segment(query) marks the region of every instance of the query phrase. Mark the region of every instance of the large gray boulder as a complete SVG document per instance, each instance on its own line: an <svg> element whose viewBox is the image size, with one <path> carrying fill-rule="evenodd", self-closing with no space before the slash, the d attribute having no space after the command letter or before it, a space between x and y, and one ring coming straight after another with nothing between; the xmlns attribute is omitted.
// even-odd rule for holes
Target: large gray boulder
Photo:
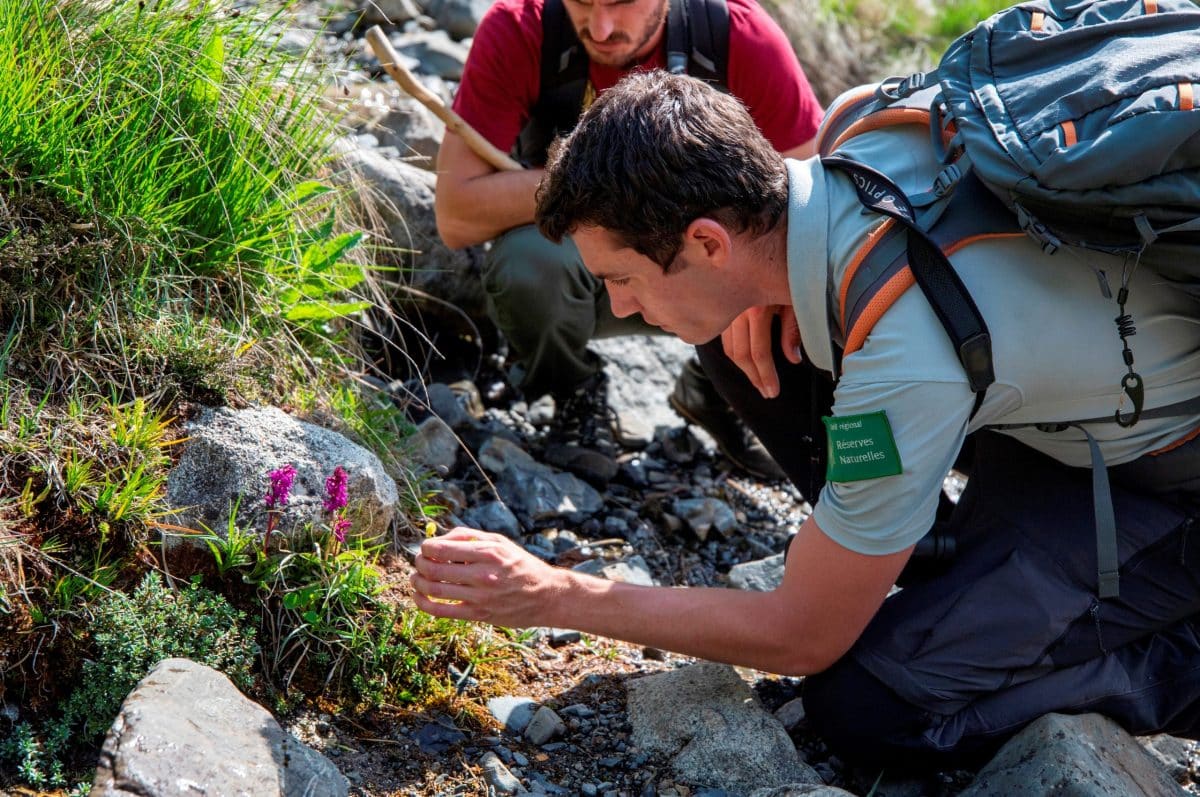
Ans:
<svg viewBox="0 0 1200 797"><path fill-rule="evenodd" d="M203 526L224 537L231 514L236 506L237 524L244 530L265 531L268 516L264 499L269 485L268 472L290 463L297 471L289 500L275 528L284 534L309 522L320 524L330 520L324 513L325 481L339 465L348 473L348 515L354 522L352 533L370 539L381 537L391 526L399 496L395 481L388 475L381 461L371 452L339 434L292 417L273 406L240 410L227 408L205 409L185 424L188 439L182 449L180 460L168 475L166 500L173 509L172 524L200 531Z"/></svg>
<svg viewBox="0 0 1200 797"><path fill-rule="evenodd" d="M685 781L743 794L759 788L822 782L818 774L802 761L780 721L763 709L752 691L733 668L723 664L702 663L671 672L633 680L627 684L628 718L632 729L631 741L640 748L669 756L676 776Z"/></svg>
<svg viewBox="0 0 1200 797"><path fill-rule="evenodd" d="M127 697L103 745L90 797L171 797L200 794L257 797L345 797L349 783L326 758L286 733L266 710L244 697L223 673L185 659L166 659L159 663Z"/></svg>
<svg viewBox="0 0 1200 797"><path fill-rule="evenodd" d="M1143 749L1136 740L1111 720L1097 714L1071 716L1049 714L1040 718L1008 742L959 797L1121 797L1138 794L1144 797L1177 797L1186 794Z"/></svg>
<svg viewBox="0 0 1200 797"><path fill-rule="evenodd" d="M375 150L360 147L343 138L338 146L345 165L359 173L375 194L374 205L388 233L391 245L397 250L389 254L403 270L409 286L460 307L470 318L484 318L486 313L481 273L482 249L478 247L455 250L447 248L438 235L434 210L434 190L437 177L432 173L386 156Z"/></svg>

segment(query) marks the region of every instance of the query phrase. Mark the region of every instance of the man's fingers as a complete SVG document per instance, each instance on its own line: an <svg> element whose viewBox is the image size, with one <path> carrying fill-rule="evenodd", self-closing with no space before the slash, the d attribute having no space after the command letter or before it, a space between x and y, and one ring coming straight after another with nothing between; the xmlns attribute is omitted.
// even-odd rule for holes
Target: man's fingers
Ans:
<svg viewBox="0 0 1200 797"><path fill-rule="evenodd" d="M798 322L793 308L789 306L783 308L780 314L781 320L781 346L786 358L793 364L799 364L804 360L801 345L801 337Z"/></svg>
<svg viewBox="0 0 1200 797"><path fill-rule="evenodd" d="M429 581L463 584L482 584L484 580L480 573L482 569L481 565L430 559L423 554L416 557L414 563L417 573Z"/></svg>
<svg viewBox="0 0 1200 797"><path fill-rule="evenodd" d="M475 607L466 603L439 603L418 592L413 594L413 600L418 609L434 616L462 620L476 620L481 619Z"/></svg>
<svg viewBox="0 0 1200 797"><path fill-rule="evenodd" d="M751 336L749 332L750 323L749 314L754 310L750 310L737 317L722 334L722 343L726 356L743 372L754 387L761 392L762 388L760 375L751 351Z"/></svg>
<svg viewBox="0 0 1200 797"><path fill-rule="evenodd" d="M774 313L768 310L756 308L746 313L749 317L750 349L758 378L754 385L765 398L773 398L779 394L779 382L773 358L771 332Z"/></svg>
<svg viewBox="0 0 1200 797"><path fill-rule="evenodd" d="M494 535L474 530L456 529L444 536L431 538L422 542L420 549L421 556L443 562L464 562L468 563L494 560L497 546L499 542Z"/></svg>
<svg viewBox="0 0 1200 797"><path fill-rule="evenodd" d="M445 582L431 579L415 573L411 578L411 584L417 593L432 599L471 603L483 603L483 593L475 587L459 583Z"/></svg>

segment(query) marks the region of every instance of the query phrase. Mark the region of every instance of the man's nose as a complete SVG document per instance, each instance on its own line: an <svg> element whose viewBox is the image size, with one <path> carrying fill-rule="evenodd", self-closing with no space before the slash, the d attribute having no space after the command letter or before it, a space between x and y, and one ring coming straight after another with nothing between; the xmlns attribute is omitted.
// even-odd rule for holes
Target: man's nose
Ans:
<svg viewBox="0 0 1200 797"><path fill-rule="evenodd" d="M614 315L619 318L625 318L641 311L641 307L628 290L619 289L615 290L609 285L609 296L611 308Z"/></svg>
<svg viewBox="0 0 1200 797"><path fill-rule="evenodd" d="M597 4L593 8L588 23L588 29L592 39L599 42L605 42L614 31L613 17L609 9Z"/></svg>

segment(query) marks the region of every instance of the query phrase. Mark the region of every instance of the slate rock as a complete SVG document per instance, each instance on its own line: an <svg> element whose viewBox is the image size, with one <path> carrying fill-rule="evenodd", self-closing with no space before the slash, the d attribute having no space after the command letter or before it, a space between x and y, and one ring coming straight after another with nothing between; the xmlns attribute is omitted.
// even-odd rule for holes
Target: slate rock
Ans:
<svg viewBox="0 0 1200 797"><path fill-rule="evenodd" d="M514 540L520 540L522 533L522 528L518 519L504 503L492 500L473 507L464 514L464 523L470 527L502 534Z"/></svg>
<svg viewBox="0 0 1200 797"><path fill-rule="evenodd" d="M780 706L773 714L780 722L786 730L790 731L806 719L806 712L803 703L802 698L797 697Z"/></svg>
<svg viewBox="0 0 1200 797"><path fill-rule="evenodd" d="M495 475L501 475L513 467L533 467L537 465L536 460L517 444L503 437L495 436L488 439L480 446L477 458L481 466Z"/></svg>
<svg viewBox="0 0 1200 797"><path fill-rule="evenodd" d="M784 571L784 554L777 554L763 559L734 565L729 572L729 582L732 587L745 590L766 592L776 589L782 582Z"/></svg>
<svg viewBox="0 0 1200 797"><path fill-rule="evenodd" d="M443 30L453 38L460 40L473 37L483 15L492 4L493 0L435 0L427 5L429 15L433 17L439 29Z"/></svg>
<svg viewBox="0 0 1200 797"><path fill-rule="evenodd" d="M264 500L269 484L268 472L289 463L298 471L288 500L276 528L285 534L306 524L327 522L323 507L326 480L338 465L348 471L348 514L354 522L353 533L372 539L383 536L392 523L399 497L396 485L376 455L337 433L297 419L272 406L238 410L227 408L205 409L184 424L188 442L181 444L180 459L167 476L166 502L172 509L171 524L199 530L202 526L224 536L235 504L238 524L245 529L266 530L267 514Z"/></svg>
<svg viewBox="0 0 1200 797"><path fill-rule="evenodd" d="M137 797L200 794L254 795L258 797L345 797L350 784L326 758L286 733L266 710L244 697L223 673L185 659L163 659L127 697L103 744L91 797Z"/></svg>
<svg viewBox="0 0 1200 797"><path fill-rule="evenodd" d="M633 680L627 685L627 703L632 743L645 751L669 755L674 772L681 780L742 793L758 788L800 783L821 784L821 778L802 760L780 722L762 708L752 691L731 666L703 662L671 672Z"/></svg>
<svg viewBox="0 0 1200 797"><path fill-rule="evenodd" d="M442 420L451 428L456 430L468 427L472 424L473 420L459 399L458 393L448 385L441 383L432 383L426 389L426 394L428 409Z"/></svg>
<svg viewBox="0 0 1200 797"><path fill-rule="evenodd" d="M1170 776L1180 783L1184 783L1191 779L1192 761L1197 747L1194 741L1179 738L1164 734L1150 737L1143 737L1138 739L1144 748Z"/></svg>
<svg viewBox="0 0 1200 797"><path fill-rule="evenodd" d="M487 707L492 716L508 731L515 733L521 733L528 725L539 707L538 703L531 698L515 696L504 696L488 699Z"/></svg>
<svg viewBox="0 0 1200 797"><path fill-rule="evenodd" d="M590 341L589 346L603 358L605 372L608 378L608 402L621 421L623 442L632 447L653 441L656 429L667 429L681 426L683 420L669 407L668 398L684 363L694 355L694 347L670 335L646 335L619 336Z"/></svg>
<svg viewBox="0 0 1200 797"><path fill-rule="evenodd" d="M533 465L510 467L497 480L496 489L503 500L515 511L534 521L556 518L569 518L592 515L603 507L603 498L594 488L572 474L559 472L539 463Z"/></svg>
<svg viewBox="0 0 1200 797"><path fill-rule="evenodd" d="M640 555L634 555L621 560L592 559L581 563L571 569L579 572L613 581L645 586L655 586L655 582L652 576L648 565Z"/></svg>
<svg viewBox="0 0 1200 797"><path fill-rule="evenodd" d="M480 763L486 781L494 792L499 795L524 794L528 792L494 752L489 751L482 756Z"/></svg>
<svg viewBox="0 0 1200 797"><path fill-rule="evenodd" d="M446 476L454 471L462 445L452 429L440 417L432 416L419 423L413 434L406 442L410 456L416 461L441 476Z"/></svg>
<svg viewBox="0 0 1200 797"><path fill-rule="evenodd" d="M436 30L428 33L424 32L391 38L397 51L419 62L421 71L435 75L445 80L461 80L467 56L467 48L452 39L443 31Z"/></svg>
<svg viewBox="0 0 1200 797"><path fill-rule="evenodd" d="M697 537L700 541L705 541L711 531L715 531L723 537L727 537L737 526L736 516L729 504L714 498L707 497L703 498L681 498L673 502L673 513L681 518Z"/></svg>
<svg viewBox="0 0 1200 797"><path fill-rule="evenodd" d="M401 97L392 102L389 109L372 117L363 128L377 138L379 146L394 147L405 162L427 171L435 172L437 155L445 132L445 123L417 101Z"/></svg>
<svg viewBox="0 0 1200 797"><path fill-rule="evenodd" d="M537 711L523 732L527 741L534 745L542 745L565 732L566 726L560 717L553 710L546 706L542 706Z"/></svg>
<svg viewBox="0 0 1200 797"><path fill-rule="evenodd" d="M1048 714L1035 721L1007 743L980 772L960 797L1124 797L1135 794L1150 797L1177 797L1187 793L1166 774L1132 737L1113 721L1097 714L1072 716Z"/></svg>
<svg viewBox="0 0 1200 797"><path fill-rule="evenodd" d="M440 754L466 740L467 736L447 719L438 719L440 720L425 724L414 734L414 738L422 752L432 755Z"/></svg>

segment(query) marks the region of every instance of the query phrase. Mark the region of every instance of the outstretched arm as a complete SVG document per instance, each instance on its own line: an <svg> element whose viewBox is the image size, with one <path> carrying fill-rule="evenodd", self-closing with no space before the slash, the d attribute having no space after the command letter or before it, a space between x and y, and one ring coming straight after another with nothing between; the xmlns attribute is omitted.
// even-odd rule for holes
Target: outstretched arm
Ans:
<svg viewBox="0 0 1200 797"><path fill-rule="evenodd" d="M432 614L517 627L545 625L571 628L716 661L739 664L781 674L802 675L824 670L850 648L881 604L912 550L881 556L859 555L833 542L810 517L791 544L782 586L771 592L752 592L729 589L646 587L608 581L547 565L500 535L462 528L423 543L413 579L417 607Z"/></svg>

